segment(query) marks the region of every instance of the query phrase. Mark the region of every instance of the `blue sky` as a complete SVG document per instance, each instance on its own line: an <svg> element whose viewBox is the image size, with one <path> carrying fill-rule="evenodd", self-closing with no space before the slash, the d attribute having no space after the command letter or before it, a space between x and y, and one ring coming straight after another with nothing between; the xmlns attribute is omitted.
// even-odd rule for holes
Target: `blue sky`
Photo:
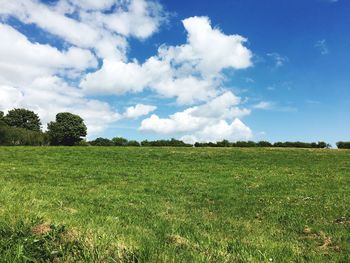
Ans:
<svg viewBox="0 0 350 263"><path fill-rule="evenodd" d="M0 47L0 110L6 111L14 107L26 107L38 112L44 124L53 119L58 111L69 111L82 115L88 124L89 138L122 136L131 139L179 138L188 141L213 141L226 138L231 140L308 141L324 140L334 144L337 140L350 140L350 125L348 121L350 112L350 2L345 0L269 1L238 0L210 1L160 1L130 0L122 4L115 0L91 1L87 0L41 1L28 1L14 0L0 6L1 34L6 37Z"/></svg>

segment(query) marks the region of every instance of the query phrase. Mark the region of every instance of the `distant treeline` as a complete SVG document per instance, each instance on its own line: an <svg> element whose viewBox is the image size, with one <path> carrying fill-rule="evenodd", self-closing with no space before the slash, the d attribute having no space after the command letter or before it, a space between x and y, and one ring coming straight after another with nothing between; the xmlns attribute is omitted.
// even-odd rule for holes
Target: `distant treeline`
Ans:
<svg viewBox="0 0 350 263"><path fill-rule="evenodd" d="M302 148L329 148L332 146L324 142L279 142L271 143L267 141L261 141L257 142L251 141L243 141L231 142L224 140L214 143L213 142L203 143L196 142L194 145L186 143L180 140L175 139L165 140L156 140L152 141L146 140L139 142L135 140L130 140L120 137L116 137L112 139L100 138L90 141L86 141L82 138L88 133L82 117L66 112L56 114L56 120L49 123L46 132L41 131L41 122L39 116L32 111L25 109L14 109L9 111L5 116L0 110L0 145L15 146L42 146L57 145L70 146L74 145L81 146L113 146L156 147L279 147ZM336 146L340 149L350 149L350 142L337 142Z"/></svg>
<svg viewBox="0 0 350 263"><path fill-rule="evenodd" d="M251 141L244 141L230 142L226 140L214 143L213 142L203 143L196 142L194 145L190 144L187 144L180 140L173 139L169 140L159 140L151 141L145 140L141 142L133 141L135 140L129 141L125 138L117 137L110 140L105 138L98 138L92 141L86 142L85 141L85 145L100 146L139 146L162 147L279 147L302 148L329 148L332 146L324 142L314 142L310 143L302 142L281 142L271 143L267 141L261 141L257 142ZM342 142L342 145L347 143Z"/></svg>
<svg viewBox="0 0 350 263"><path fill-rule="evenodd" d="M99 146L135 146L142 147L140 146L147 147L166 147L164 146L173 147L193 147L193 145L191 144L187 144L180 140L173 139L169 140L160 140L150 141L146 140L139 142L134 140L130 140L130 141L124 138L120 137L116 137L112 139L100 138L98 138L92 141L85 142L86 145Z"/></svg>
<svg viewBox="0 0 350 263"><path fill-rule="evenodd" d="M298 142L281 142L271 143L267 141L261 141L257 142L251 141L244 141L230 142L226 140L225 140L218 142L214 143L208 142L210 143L198 143L198 142L193 145L196 147L280 147L301 148L329 148L332 146L331 145L324 142L311 142L313 143L302 142L296 141Z"/></svg>

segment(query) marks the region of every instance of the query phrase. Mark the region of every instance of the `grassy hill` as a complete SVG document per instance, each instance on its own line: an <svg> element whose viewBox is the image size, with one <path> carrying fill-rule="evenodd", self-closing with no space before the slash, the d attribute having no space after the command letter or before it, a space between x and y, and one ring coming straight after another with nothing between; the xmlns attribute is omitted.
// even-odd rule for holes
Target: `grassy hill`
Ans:
<svg viewBox="0 0 350 263"><path fill-rule="evenodd" d="M174 262L350 262L350 151L330 150L239 148L183 148L55 147L0 147L0 258L5 262Z"/></svg>

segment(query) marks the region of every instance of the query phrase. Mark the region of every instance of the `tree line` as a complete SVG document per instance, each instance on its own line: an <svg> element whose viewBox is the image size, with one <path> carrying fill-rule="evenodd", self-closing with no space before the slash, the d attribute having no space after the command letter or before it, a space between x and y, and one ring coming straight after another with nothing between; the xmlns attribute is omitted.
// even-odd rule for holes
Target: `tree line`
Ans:
<svg viewBox="0 0 350 263"><path fill-rule="evenodd" d="M279 147L302 148L329 148L332 146L324 141L318 142L277 142L273 143L266 141L261 141L257 142L251 141L243 141L231 142L227 140L219 141L215 143L212 142L204 143L197 142L193 145L173 138L169 140L152 140L154 141L144 140L140 142L133 140L129 140L121 137L117 137L110 139L100 137L90 141L83 140L87 133L87 128L83 120L80 116L67 112L57 113L55 121L48 123L47 131L43 132L41 128L41 121L38 115L32 111L25 109L16 108L9 111L6 115L0 111L0 145L17 146L15 145L34 146L45 146L49 145L56 146L62 145L63 146L113 146L154 147L162 147L166 146L171 147ZM350 149L350 142L337 142L336 146L340 149Z"/></svg>

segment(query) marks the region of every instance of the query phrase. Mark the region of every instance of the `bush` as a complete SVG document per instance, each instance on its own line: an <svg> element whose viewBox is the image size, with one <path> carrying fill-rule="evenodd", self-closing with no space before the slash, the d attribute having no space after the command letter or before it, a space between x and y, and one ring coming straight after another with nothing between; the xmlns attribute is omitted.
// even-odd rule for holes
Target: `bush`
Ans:
<svg viewBox="0 0 350 263"><path fill-rule="evenodd" d="M31 131L26 129L7 126L8 125L0 125L0 145L15 146L38 146L47 145L48 143L48 139L47 135L39 131Z"/></svg>

